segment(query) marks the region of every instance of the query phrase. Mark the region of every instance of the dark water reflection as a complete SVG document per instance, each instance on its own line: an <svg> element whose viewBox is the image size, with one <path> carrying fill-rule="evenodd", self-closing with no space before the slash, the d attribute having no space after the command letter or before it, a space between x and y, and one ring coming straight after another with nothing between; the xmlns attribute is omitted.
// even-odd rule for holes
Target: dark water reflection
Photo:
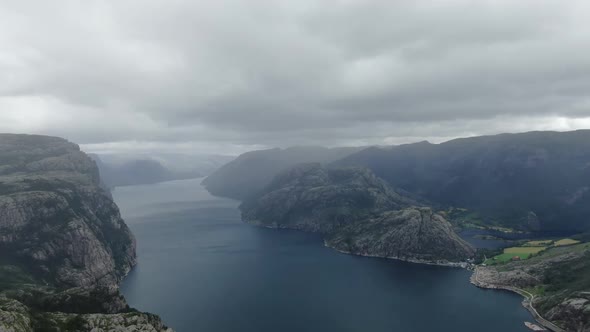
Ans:
<svg viewBox="0 0 590 332"><path fill-rule="evenodd" d="M459 269L420 265L387 260L344 255L323 247L319 236L292 231L280 231L253 227L240 222L236 202L212 197L202 190L197 179L152 185L118 188L113 195L138 240L139 264L123 283L122 290L131 305L139 309L160 314L165 322L180 332L205 331L274 331L323 331L527 331L522 322L532 319L521 306L519 296L505 292L480 290L468 284L469 272Z"/></svg>

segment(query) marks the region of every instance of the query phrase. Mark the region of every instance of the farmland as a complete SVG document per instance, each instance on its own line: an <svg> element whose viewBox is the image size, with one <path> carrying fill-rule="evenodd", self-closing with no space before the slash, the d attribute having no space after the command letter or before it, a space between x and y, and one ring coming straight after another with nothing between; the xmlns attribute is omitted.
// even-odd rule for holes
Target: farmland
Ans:
<svg viewBox="0 0 590 332"><path fill-rule="evenodd" d="M521 246L505 248L502 254L497 255L484 261L484 264L489 265L502 264L514 260L526 260L544 251L549 248L574 245L580 243L580 241L565 238L567 239L553 240L538 240L525 242Z"/></svg>
<svg viewBox="0 0 590 332"><path fill-rule="evenodd" d="M570 239L562 239L557 241L553 244L556 246L563 246L577 244L581 242L576 240Z"/></svg>
<svg viewBox="0 0 590 332"><path fill-rule="evenodd" d="M536 241L529 241L524 244L524 246L530 246L534 247L539 246L547 246L553 244L554 241L552 240L538 240Z"/></svg>
<svg viewBox="0 0 590 332"><path fill-rule="evenodd" d="M548 247L533 247L523 246L521 247L515 247L505 248L503 253L492 258L488 259L484 262L486 265L490 265L507 262L517 257L521 260L527 259L536 254L546 249Z"/></svg>

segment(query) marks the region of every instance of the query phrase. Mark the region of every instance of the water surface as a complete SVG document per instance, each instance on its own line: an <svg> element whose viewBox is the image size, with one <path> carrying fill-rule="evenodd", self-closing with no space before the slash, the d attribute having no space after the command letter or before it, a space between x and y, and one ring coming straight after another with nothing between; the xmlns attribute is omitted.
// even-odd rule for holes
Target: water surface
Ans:
<svg viewBox="0 0 590 332"><path fill-rule="evenodd" d="M366 332L497 331L529 331L522 323L533 319L520 304L520 296L503 291L479 290L468 283L470 272L460 269L421 265L389 260L345 255L324 247L319 236L299 232L259 228L241 223L236 201L212 197L199 185L200 179L116 188L114 197L138 242L138 265L123 282L122 290L130 305L141 310L159 314L167 324L179 332L242 332L361 331Z"/></svg>

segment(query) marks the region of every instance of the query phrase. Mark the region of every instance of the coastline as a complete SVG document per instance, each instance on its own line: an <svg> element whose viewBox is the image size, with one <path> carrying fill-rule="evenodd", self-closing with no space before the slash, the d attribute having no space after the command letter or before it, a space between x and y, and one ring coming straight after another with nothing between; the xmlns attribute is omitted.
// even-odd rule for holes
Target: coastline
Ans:
<svg viewBox="0 0 590 332"><path fill-rule="evenodd" d="M469 270L471 265L470 263L462 262L436 261L432 261L416 259L409 259L390 256L383 256L351 252L339 249L329 245L326 240L323 240L325 247L347 255L352 255L366 257L388 259L395 260L417 264L429 265L449 267L458 268L463 268Z"/></svg>
<svg viewBox="0 0 590 332"><path fill-rule="evenodd" d="M344 254L351 255L366 257L379 258L395 260L417 264L440 266L459 268L463 268L469 270L471 269L472 265L471 263L463 262L436 261L432 261L416 259L409 259L390 256L383 256L359 253L351 252L340 249L334 247L329 245L325 239L322 239L324 247L331 249ZM259 223L261 222L241 220L245 223L253 226L260 227L277 230L285 229L286 230L294 230L304 232L309 232L307 231L295 228L281 227L277 225L269 225Z"/></svg>
<svg viewBox="0 0 590 332"><path fill-rule="evenodd" d="M334 247L329 245L325 239L322 239L324 247L331 249L344 254L366 257L379 258L395 260L417 264L451 267L458 268L463 268L471 271L473 264L465 262L435 261L430 261L426 260L401 258L397 257L389 256L383 256L359 253L351 252L340 249ZM266 228L269 229L280 230L282 229L299 231L309 233L309 231L304 230L295 228L283 227L279 225L273 224L274 225L263 224L259 222L253 221L241 220L245 223L253 226Z"/></svg>
<svg viewBox="0 0 590 332"><path fill-rule="evenodd" d="M483 282L478 279L479 269L480 267L476 266L470 279L470 283L479 288L486 289L504 290L515 293L521 295L523 299L522 303L523 307L529 311L537 323L538 323L547 330L555 332L568 332L561 328L550 321L542 317L533 306L534 295L528 292L518 288L509 286L500 285L489 283Z"/></svg>
<svg viewBox="0 0 590 332"><path fill-rule="evenodd" d="M503 290L515 293L520 295L523 297L522 306L529 311L537 323L542 327L547 330L555 332L568 332L550 321L542 317L533 306L532 303L533 295L525 291L515 287L498 285L481 282L477 279L478 270L478 266L468 263L447 262L435 261L430 261L415 259L406 259L395 257L389 257L351 252L335 248L329 245L325 239L324 242L324 246L331 249L344 254L366 257L390 259L417 264L421 264L439 266L458 268L463 268L472 272L470 279L470 283L475 286L482 289ZM527 325L527 327L532 328Z"/></svg>
<svg viewBox="0 0 590 332"><path fill-rule="evenodd" d="M475 286L482 289L504 290L518 294L523 297L522 306L530 312L534 319L540 326L549 331L558 332L568 332L541 316L532 305L533 295L521 289L515 287L498 285L489 283L485 283L478 280L478 266L471 263L464 262L432 261L416 259L383 256L352 252L340 249L329 245L327 241L323 239L324 248L325 247L343 254L365 257L388 259L406 262L416 264L439 266L455 268L462 268L471 271L470 283ZM278 225L266 225L259 223L244 220L242 221L253 226L271 229L285 229L303 231L303 230L284 227L278 227ZM532 329L529 325L525 323L526 326Z"/></svg>

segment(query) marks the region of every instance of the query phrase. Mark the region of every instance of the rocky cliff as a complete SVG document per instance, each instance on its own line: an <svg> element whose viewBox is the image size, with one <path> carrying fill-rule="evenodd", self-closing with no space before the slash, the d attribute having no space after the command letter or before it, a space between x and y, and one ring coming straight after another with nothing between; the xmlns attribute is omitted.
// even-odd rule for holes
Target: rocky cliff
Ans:
<svg viewBox="0 0 590 332"><path fill-rule="evenodd" d="M460 261L472 256L474 252L473 248L459 237L454 231L450 223L427 207L411 207L396 211L387 211L374 217L368 218L359 223L348 225L337 232L328 236L326 240L326 244L341 251L355 253L368 256L386 257L421 262L454 261Z"/></svg>
<svg viewBox="0 0 590 332"><path fill-rule="evenodd" d="M474 249L455 234L451 226L443 217L424 207L417 207L418 203L398 193L367 169L357 168L327 169L318 164L304 164L293 168L278 175L260 195L244 202L241 206L242 216L245 221L259 225L276 228L288 228L323 233L326 244L339 250L356 254L394 258L413 261L439 262L444 261L461 261L474 255Z"/></svg>
<svg viewBox="0 0 590 332"><path fill-rule="evenodd" d="M144 317L146 322L158 320L153 317L149 319L130 309L118 292L118 284L135 263L135 239L121 218L117 207L108 194L101 188L98 170L95 163L74 144L59 138L38 136L1 134L0 139L0 253L0 330L31 331L52 327L56 328L66 321L77 319L80 331L89 330L90 314L103 315L103 319L117 321L122 312L132 312L135 317ZM155 331L163 330L158 323L154 325ZM50 315L53 320L47 320Z"/></svg>

